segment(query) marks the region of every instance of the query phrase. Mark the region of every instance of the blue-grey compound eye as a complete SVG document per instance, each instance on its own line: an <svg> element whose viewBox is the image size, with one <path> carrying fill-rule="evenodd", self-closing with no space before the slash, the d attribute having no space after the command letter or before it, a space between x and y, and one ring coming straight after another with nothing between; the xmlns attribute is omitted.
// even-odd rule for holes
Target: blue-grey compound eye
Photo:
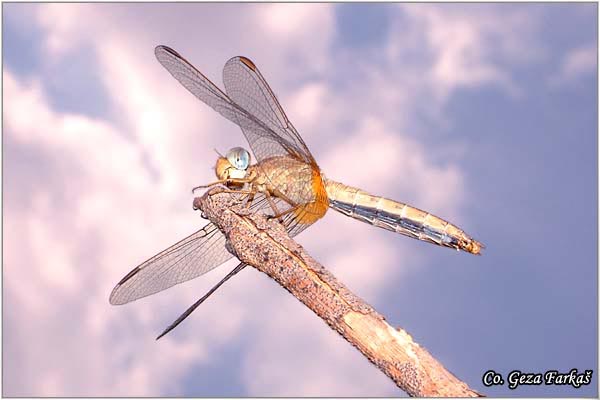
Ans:
<svg viewBox="0 0 600 400"><path fill-rule="evenodd" d="M239 147L235 147L228 151L226 156L228 160L231 164L235 168L239 170L245 170L249 167L250 163L250 155L248 151L243 148Z"/></svg>

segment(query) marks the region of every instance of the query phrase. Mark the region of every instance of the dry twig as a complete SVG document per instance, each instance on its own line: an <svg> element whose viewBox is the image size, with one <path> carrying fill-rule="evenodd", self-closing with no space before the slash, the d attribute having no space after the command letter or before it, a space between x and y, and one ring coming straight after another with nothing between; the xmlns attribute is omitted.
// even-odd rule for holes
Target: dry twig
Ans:
<svg viewBox="0 0 600 400"><path fill-rule="evenodd" d="M476 397L482 395L469 387L447 370L422 347L413 341L412 337L403 329L390 326L383 317L370 306L352 293L322 266L306 253L304 249L290 238L282 226L276 220L267 220L262 216L252 214L242 206L236 205L230 195L213 190L194 200L194 207L202 210L207 217L221 229L226 236L230 250L242 261L267 274L313 311L354 346L410 396L443 397Z"/></svg>

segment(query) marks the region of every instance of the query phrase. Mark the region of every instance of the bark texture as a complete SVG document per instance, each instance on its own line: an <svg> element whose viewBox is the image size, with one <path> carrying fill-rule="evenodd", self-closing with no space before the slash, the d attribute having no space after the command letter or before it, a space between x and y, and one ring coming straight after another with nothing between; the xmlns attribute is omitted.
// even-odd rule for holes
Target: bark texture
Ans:
<svg viewBox="0 0 600 400"><path fill-rule="evenodd" d="M315 313L356 348L410 396L429 397L476 397L482 395L470 388L442 366L427 350L415 342L404 329L391 327L381 315L365 302L353 294L299 245L290 238L281 224L274 220L267 220L262 216L252 214L242 206L235 204L230 194L219 192L219 187L194 200L194 208L202 210L205 216L219 227L227 238L228 248L242 261L267 274Z"/></svg>

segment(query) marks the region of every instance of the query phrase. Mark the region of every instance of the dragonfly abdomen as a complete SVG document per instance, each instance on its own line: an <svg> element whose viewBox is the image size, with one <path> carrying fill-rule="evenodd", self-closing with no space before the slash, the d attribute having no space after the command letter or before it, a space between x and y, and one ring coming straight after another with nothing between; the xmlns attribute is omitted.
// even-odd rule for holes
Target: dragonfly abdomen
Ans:
<svg viewBox="0 0 600 400"><path fill-rule="evenodd" d="M470 237L458 227L438 217L409 205L391 200L380 196L375 196L356 188L333 181L327 180L326 187L330 207L346 215L364 222L417 239L443 246L465 251L474 254L479 254L483 245Z"/></svg>

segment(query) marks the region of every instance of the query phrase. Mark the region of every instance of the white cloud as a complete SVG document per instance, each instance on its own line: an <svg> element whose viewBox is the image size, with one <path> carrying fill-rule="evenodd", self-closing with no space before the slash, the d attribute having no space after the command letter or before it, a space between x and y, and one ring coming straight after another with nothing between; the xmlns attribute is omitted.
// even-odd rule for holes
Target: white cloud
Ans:
<svg viewBox="0 0 600 400"><path fill-rule="evenodd" d="M18 146L47 155L47 162L65 163L58 176L44 176L53 170L40 162L40 183L27 196L34 199L26 212L18 212L15 203L7 203L5 224L15 228L5 240L5 283L12 302L22 311L5 320L5 337L13 350L12 367L19 359L25 370L9 369L5 393L13 395L153 395L160 393L181 393L180 380L190 373L190 366L207 362L222 344L235 337L247 312L241 312L244 303L225 294L214 300L218 306L203 311L209 326L196 319L188 321L182 338L167 337L155 344L153 337L165 322L166 297L159 298L163 308L156 309L157 300L141 302L117 309L109 306L107 296L116 281L145 256L158 243L173 244L173 232L188 233L198 228L197 212L192 214L189 188L212 178L210 166L215 157L210 147L202 144L221 142L219 133L224 125L238 136L230 139L240 141L239 131L193 99L155 62L150 42L140 58L138 37L125 29L102 30L110 19L105 13L108 8L58 6L48 7L42 5L34 13L47 34L45 46L51 64L79 46L91 47L96 55L117 123L56 112L37 81L20 81L8 69L4 70L4 97L12 100L5 104L5 133ZM171 304L191 303L199 294L188 285L169 298ZM56 179L66 183L64 194L51 185ZM18 178L20 172L11 165L6 170ZM228 309L228 318L219 318L221 309ZM31 248L25 257L18 249ZM194 334L194 323L204 327ZM194 158L194 147L202 152ZM188 206L173 206L187 202Z"/></svg>
<svg viewBox="0 0 600 400"><path fill-rule="evenodd" d="M75 4L71 7L63 7L58 4L44 4L39 12L34 14L40 26L47 28L47 35L45 39L45 48L47 55L57 59L86 39L91 32L85 29L82 29L85 22L81 17L85 4ZM78 35L73 35L74 32L78 32Z"/></svg>
<svg viewBox="0 0 600 400"><path fill-rule="evenodd" d="M434 100L444 102L454 90L462 88L471 88L483 85L494 85L512 95L519 93L519 89L510 74L509 65L533 61L541 56L540 50L533 41L533 34L536 28L536 20L523 10L498 10L489 5L461 5L405 4L400 7L402 14L409 19L397 18L393 24L386 55L394 64L401 63L404 67L398 70L404 74L408 70L412 79L418 79L432 85L429 89L434 96ZM414 60L420 57L423 62L414 65Z"/></svg>
<svg viewBox="0 0 600 400"><path fill-rule="evenodd" d="M310 128L317 129L321 128L319 124L322 117L324 118L323 111L330 111L325 108L327 97L327 86L322 83L310 83L305 85L287 101L284 101L286 109L286 114L294 115L294 124L302 127L306 129Z"/></svg>
<svg viewBox="0 0 600 400"><path fill-rule="evenodd" d="M568 51L563 59L557 72L549 80L549 84L554 87L575 82L587 75L594 74L597 69L597 47L594 45L586 45Z"/></svg>
<svg viewBox="0 0 600 400"><path fill-rule="evenodd" d="M431 6L404 8L414 23L408 32L411 37L424 39L432 61L411 65L400 60L408 49L400 26L393 25L384 65L356 59L366 76L338 90L325 82L331 75L348 73L345 69L334 69L337 54L331 54L336 19L331 5L260 4L251 6L251 12L233 15L216 6L174 6L173 11L160 5L149 7L46 5L39 7L37 20L47 32L46 51L58 59L78 45L93 48L112 112L110 121L56 112L39 82L21 80L5 68L4 79L5 127L8 138L28 150L42 152L49 160L35 166L43 173L27 212L18 212L14 203L7 203L5 225L12 234L5 238L5 283L12 298L24 311L5 320L11 347L26 369L22 374L13 371L5 393L35 395L138 395L181 394L181 381L196 363L208 369L222 347L243 335L251 338L241 355L242 379L250 395L392 395L400 392L361 356L320 321L272 283L248 273L230 283L199 316L191 317L176 335L153 341L173 308L192 302L198 295L197 285L185 285L165 295L120 308L110 308L106 299L111 288L134 264L173 242L203 223L191 209L189 188L212 179L213 145L223 150L243 141L237 129L192 97L156 63L151 49L163 40L183 53L215 82L219 82L218 71L227 58L242 50L254 58L277 94L288 100L288 115L303 132L329 177L447 216L460 217L464 191L463 174L454 160L435 166L431 159L437 152L404 135L415 102L434 96L431 107L443 117L443 104L456 88L492 83L510 89L510 75L488 59L486 34L499 28L491 16L475 25L466 15L452 14ZM341 280L371 303L381 290L424 261L421 255L409 254L397 261L406 239L333 215L300 238L323 264L339 273ZM55 173L48 164L66 164ZM10 164L5 173L20 175ZM223 35L215 41L215 29ZM212 274L203 287L215 280Z"/></svg>
<svg viewBox="0 0 600 400"><path fill-rule="evenodd" d="M300 396L338 397L343 396L389 396L398 395L399 391L389 379L373 366L354 348L316 316L291 296L282 296L275 307L269 307L269 313L261 313L254 321L260 328L260 333L243 362L244 380L250 396L259 396L268 393L273 396L295 397Z"/></svg>
<svg viewBox="0 0 600 400"><path fill-rule="evenodd" d="M392 198L400 194L414 201L414 205L426 209L435 209L444 214L457 214L457 206L461 204L464 191L461 173L457 165L449 164L437 168L429 159L432 155L432 150L386 125L384 121L367 116L364 120L359 120L357 128L353 135L348 135L334 147L322 162L322 166L327 166L326 172L332 179L342 181L347 184L359 187L370 192Z"/></svg>
<svg viewBox="0 0 600 400"><path fill-rule="evenodd" d="M313 9L305 7L301 4L278 4L270 4L266 7L259 9L260 18L264 21L264 24L270 34L274 35L274 39L280 39L287 35L291 35L295 37L300 37L312 34L310 29L306 29L306 24L310 24L313 27L319 27L323 26L323 18L329 18L329 13L315 13ZM329 26L328 21L325 26Z"/></svg>
<svg viewBox="0 0 600 400"><path fill-rule="evenodd" d="M283 64L273 57L265 55L271 63L270 68L285 68L292 73L291 79L297 74L308 75L316 72L323 73L327 68L331 68L330 62L330 54L335 28L334 5L330 4L292 4L288 3L282 4L271 3L273 4L264 4L256 8L255 21L259 26L260 37L256 38L271 53L279 53Z"/></svg>
<svg viewBox="0 0 600 400"><path fill-rule="evenodd" d="M156 185L142 162L138 147L106 123L75 115L57 113L50 108L38 84L18 81L9 70L4 69L4 96L12 100L5 104L5 134L17 144L46 155L59 166L62 160L68 161L69 169L61 169L59 176L45 172L53 166L41 163L37 166L40 180L33 192L20 194L22 203L31 205L22 211L11 201L6 203L5 225L13 228L10 235L4 237L5 281L7 291L21 312L5 321L5 337L16 355L27 368L24 373L10 371L4 393L14 395L150 395L163 391L187 373L190 365L201 362L210 354L204 350L204 341L211 341L215 347L230 338L242 317L234 304L227 306L236 320L213 323L200 337L174 342L169 337L156 344L152 335L173 315L155 311L156 303L144 302L130 308L115 309L108 304L108 294L116 281L145 256L152 243L174 243L173 232L185 233L197 228L198 215L192 214L191 205L174 212L171 205L181 195L167 187ZM20 173L13 164L6 171L18 180ZM188 288L183 297L189 301L198 295ZM67 183L64 187L53 187L56 182ZM116 337L123 341L122 345L115 343ZM174 365L164 371L165 363Z"/></svg>

